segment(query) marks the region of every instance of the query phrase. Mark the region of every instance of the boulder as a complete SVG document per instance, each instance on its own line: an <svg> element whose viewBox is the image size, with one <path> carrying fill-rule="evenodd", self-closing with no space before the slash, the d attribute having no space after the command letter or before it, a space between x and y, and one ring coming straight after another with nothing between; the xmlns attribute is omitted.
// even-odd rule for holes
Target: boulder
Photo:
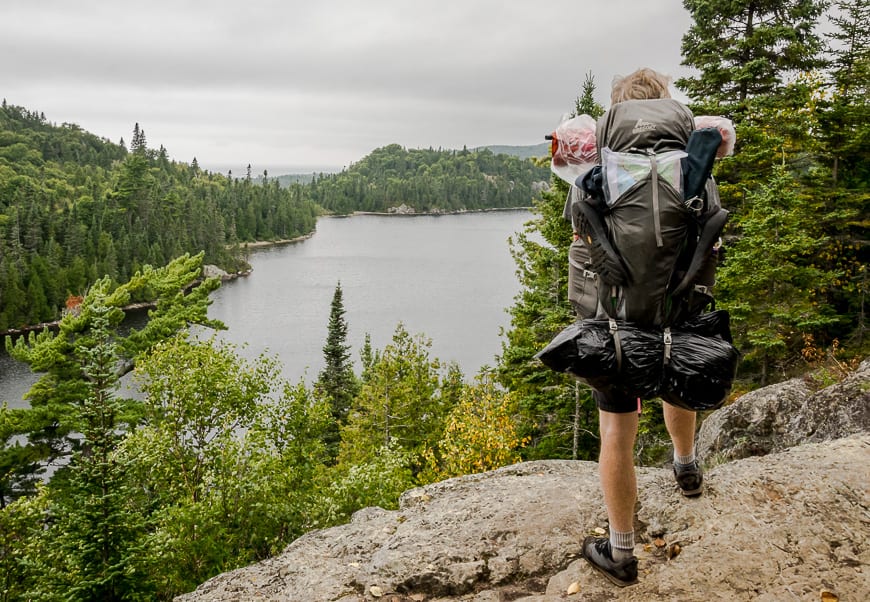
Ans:
<svg viewBox="0 0 870 602"><path fill-rule="evenodd" d="M710 414L702 423L697 438L697 454L708 464L761 455L783 450L800 443L824 441L870 430L870 360L865 360L857 369L842 381L820 390L814 390L805 378L797 378L756 390L741 397L733 403Z"/></svg>
<svg viewBox="0 0 870 602"><path fill-rule="evenodd" d="M218 278L225 281L231 278L231 275L221 268L215 265L211 264L205 264L202 268L204 278Z"/></svg>

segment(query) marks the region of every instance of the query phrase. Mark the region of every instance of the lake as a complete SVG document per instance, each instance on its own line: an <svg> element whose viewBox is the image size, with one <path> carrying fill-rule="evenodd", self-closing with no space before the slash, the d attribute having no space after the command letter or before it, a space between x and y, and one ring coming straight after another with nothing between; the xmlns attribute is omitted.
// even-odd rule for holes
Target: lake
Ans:
<svg viewBox="0 0 870 602"><path fill-rule="evenodd" d="M401 216L361 215L344 218L320 218L314 236L296 243L252 249L250 259L253 270L249 276L226 282L214 294L209 316L223 321L229 328L218 336L244 347L242 354L251 359L263 352L280 360L286 380L312 382L323 367L322 348L326 339L331 302L337 283L341 284L352 356L359 369L359 351L368 332L374 349L384 349L400 321L410 334L422 334L431 340L430 357L458 363L468 381L485 365L494 366L501 351L501 330L509 326L508 310L520 289L507 239L521 230L533 214L523 210L433 216ZM0 353L0 400L8 400L10 407L22 407L22 396L35 379L27 367L12 360Z"/></svg>

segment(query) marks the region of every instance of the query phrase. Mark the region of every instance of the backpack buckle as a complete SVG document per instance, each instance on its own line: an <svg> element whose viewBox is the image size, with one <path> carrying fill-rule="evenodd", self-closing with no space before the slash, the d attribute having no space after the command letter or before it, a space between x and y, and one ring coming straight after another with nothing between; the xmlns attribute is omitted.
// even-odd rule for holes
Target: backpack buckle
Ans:
<svg viewBox="0 0 870 602"><path fill-rule="evenodd" d="M664 365L668 365L670 361L671 357L672 335L669 327L664 329L663 334L664 347L663 362Z"/></svg>
<svg viewBox="0 0 870 602"><path fill-rule="evenodd" d="M704 199L697 195L693 197L685 200L684 204L686 208L692 211L698 216L702 214L704 207Z"/></svg>

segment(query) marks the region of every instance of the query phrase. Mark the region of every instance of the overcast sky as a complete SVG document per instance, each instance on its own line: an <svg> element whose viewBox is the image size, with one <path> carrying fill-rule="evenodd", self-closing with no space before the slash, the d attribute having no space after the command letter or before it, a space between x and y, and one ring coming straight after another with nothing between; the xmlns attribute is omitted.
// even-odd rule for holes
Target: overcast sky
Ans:
<svg viewBox="0 0 870 602"><path fill-rule="evenodd" d="M135 122L145 131L149 148L164 146L172 159L189 163L195 156L202 168L241 175L249 162L255 175L267 169L271 175L346 167L382 145L397 143L408 148L457 148L496 144L523 145L539 143L572 108L587 72L592 72L605 107L612 77L646 65L678 78L689 72L681 65L680 42L691 21L680 0L274 0L214 0L197 2L181 0L3 0L0 15L0 95L9 103L42 112L51 123L74 123L99 136L129 143Z"/></svg>

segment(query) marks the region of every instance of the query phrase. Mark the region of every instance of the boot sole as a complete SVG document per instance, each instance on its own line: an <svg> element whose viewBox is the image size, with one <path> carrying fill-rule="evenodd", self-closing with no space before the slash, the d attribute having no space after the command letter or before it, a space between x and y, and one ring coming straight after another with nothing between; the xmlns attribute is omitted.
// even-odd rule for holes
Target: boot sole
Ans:
<svg viewBox="0 0 870 602"><path fill-rule="evenodd" d="M690 498L699 497L703 492L703 487L692 490L681 490L682 496Z"/></svg>
<svg viewBox="0 0 870 602"><path fill-rule="evenodd" d="M609 581L613 584L619 587L625 587L639 583L638 582L637 578L632 581L625 581L621 580L607 572L603 569L590 560L591 559L586 558L587 561L592 568L601 575L605 577Z"/></svg>

